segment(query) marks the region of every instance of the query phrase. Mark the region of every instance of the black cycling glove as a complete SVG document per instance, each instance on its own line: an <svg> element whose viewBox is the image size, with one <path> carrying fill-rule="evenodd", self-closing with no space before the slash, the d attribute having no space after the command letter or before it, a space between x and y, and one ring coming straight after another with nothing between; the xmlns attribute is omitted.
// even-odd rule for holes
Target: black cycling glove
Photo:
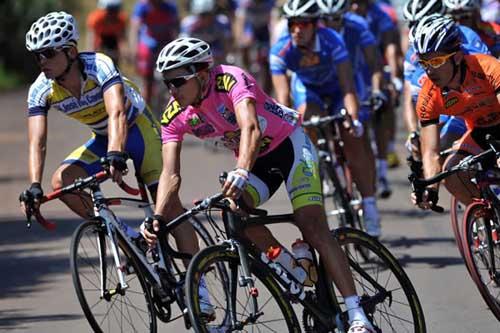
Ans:
<svg viewBox="0 0 500 333"><path fill-rule="evenodd" d="M126 170L127 170L127 164L126 162L129 157L129 156L126 152L114 151L108 151L107 153L106 160L109 164L119 171L122 172Z"/></svg>

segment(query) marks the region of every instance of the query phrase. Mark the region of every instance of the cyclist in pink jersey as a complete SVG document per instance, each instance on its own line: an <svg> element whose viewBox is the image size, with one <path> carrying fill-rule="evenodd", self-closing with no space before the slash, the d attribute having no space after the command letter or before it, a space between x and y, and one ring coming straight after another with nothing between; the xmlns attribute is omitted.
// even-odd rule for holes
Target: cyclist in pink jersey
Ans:
<svg viewBox="0 0 500 333"><path fill-rule="evenodd" d="M173 96L161 118L163 143L162 154L164 163L159 185L154 225L155 230L159 229L159 220L169 221L182 213L183 209L178 195L180 188L180 158L183 136L188 133L205 140L211 140L234 151L237 159L235 168L229 172L222 189L223 193L231 199L242 199L245 206L255 207L267 201L277 190L284 180L294 212L295 223L302 233L305 240L315 248L324 260L328 271L345 299L351 325L349 332L369 333L374 331L359 302L345 255L339 245L329 232L323 205L317 155L314 146L301 127L299 113L278 103L262 91L253 77L237 67L220 65L213 67L213 57L208 43L195 38L178 38L164 47L157 60L157 71L161 72L165 83ZM280 244L265 226L253 226L245 230L249 238L263 251ZM156 236L144 229L144 236L149 244L156 242ZM187 238L194 253L197 249L196 237Z"/></svg>

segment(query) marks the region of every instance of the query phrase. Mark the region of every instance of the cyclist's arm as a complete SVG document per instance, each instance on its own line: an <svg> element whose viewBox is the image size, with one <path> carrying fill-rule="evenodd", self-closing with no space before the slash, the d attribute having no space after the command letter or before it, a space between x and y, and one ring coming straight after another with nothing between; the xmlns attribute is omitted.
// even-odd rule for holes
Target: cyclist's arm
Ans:
<svg viewBox="0 0 500 333"><path fill-rule="evenodd" d="M383 87L383 76L381 58L375 45L368 45L363 48L364 58L370 69L372 73L372 89L375 91L381 91Z"/></svg>
<svg viewBox="0 0 500 333"><path fill-rule="evenodd" d="M95 34L93 30L89 29L87 31L87 36L86 40L87 44L87 49L91 51L95 51L94 42L95 44Z"/></svg>
<svg viewBox="0 0 500 333"><path fill-rule="evenodd" d="M47 115L36 115L28 117L28 129L29 151L29 162L28 166L29 170L29 175L31 183L36 182L41 183L43 172L46 153L47 133Z"/></svg>
<svg viewBox="0 0 500 333"><path fill-rule="evenodd" d="M249 98L245 98L235 105L235 111L236 117L241 133L238 158L236 168L242 168L249 171L253 166L258 155L261 136L261 132L255 107L255 101Z"/></svg>
<svg viewBox="0 0 500 333"><path fill-rule="evenodd" d="M132 17L130 21L129 40L129 51L131 55L135 56L137 52L138 39L141 23L140 19L136 17Z"/></svg>
<svg viewBox="0 0 500 333"><path fill-rule="evenodd" d="M424 175L425 178L429 178L441 172L440 153L440 147L439 124L429 124L422 127L420 131L421 138L422 156ZM437 189L439 188L439 182L430 186Z"/></svg>
<svg viewBox="0 0 500 333"><path fill-rule="evenodd" d="M410 133L418 130L418 119L415 110L412 98L411 89L411 85L406 79L404 83L403 98L403 108L405 123L407 128Z"/></svg>
<svg viewBox="0 0 500 333"><path fill-rule="evenodd" d="M180 158L182 142L172 141L162 145L162 154L163 166L159 181L157 193L157 197L155 209L155 214L163 216L167 220L171 220L183 213L182 205L179 196L179 192L181 183L180 166Z"/></svg>
<svg viewBox="0 0 500 333"><path fill-rule="evenodd" d="M286 75L287 74L272 74L272 80L275 92L276 92L276 98L278 102L279 103L288 107L290 106L290 91L288 79Z"/></svg>
<svg viewBox="0 0 500 333"><path fill-rule="evenodd" d="M358 120L358 109L359 107L355 90L354 86L352 68L349 60L347 60L337 64L336 68L340 87L344 95L343 97L344 105L347 111L353 120Z"/></svg>
<svg viewBox="0 0 500 333"><path fill-rule="evenodd" d="M114 84L104 91L103 95L105 107L108 114L108 151L124 151L128 133L127 116L127 112L124 103L124 88L123 84Z"/></svg>
<svg viewBox="0 0 500 333"><path fill-rule="evenodd" d="M391 78L401 78L402 72L400 61L398 61L400 52L398 45L399 44L398 40L398 33L394 30L389 30L384 32L382 36L382 44L383 46L385 59L386 59L391 71Z"/></svg>

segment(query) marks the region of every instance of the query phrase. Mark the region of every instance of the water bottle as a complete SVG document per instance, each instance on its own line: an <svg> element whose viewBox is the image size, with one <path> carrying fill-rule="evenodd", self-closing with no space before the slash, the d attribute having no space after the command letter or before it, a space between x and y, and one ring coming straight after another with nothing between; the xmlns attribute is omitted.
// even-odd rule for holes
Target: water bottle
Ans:
<svg viewBox="0 0 500 333"><path fill-rule="evenodd" d="M310 245L306 242L300 239L296 239L296 240L292 245L292 251L295 258L304 269L307 273L307 276L303 284L306 286L311 287L316 283L318 278L317 273L316 266L314 265L312 251L311 253Z"/></svg>
<svg viewBox="0 0 500 333"><path fill-rule="evenodd" d="M288 252L285 248L281 247L270 247L266 254L267 254L267 257L275 263L278 264L287 272L298 282L301 284L303 284L307 277L307 272L302 267L295 259L293 255Z"/></svg>

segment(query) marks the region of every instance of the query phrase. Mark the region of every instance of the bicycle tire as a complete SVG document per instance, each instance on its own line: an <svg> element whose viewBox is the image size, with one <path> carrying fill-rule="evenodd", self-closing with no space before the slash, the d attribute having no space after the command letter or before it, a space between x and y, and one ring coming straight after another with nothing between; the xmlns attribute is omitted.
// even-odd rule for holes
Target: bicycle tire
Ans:
<svg viewBox="0 0 500 333"><path fill-rule="evenodd" d="M186 278L186 292L189 315L193 329L197 332L224 331L232 331L237 328L231 326L230 320L228 295L230 282L214 276L215 281L212 282L211 277L216 272L221 272L221 265L237 280L232 281L237 284L239 276L238 271L240 261L237 251L232 251L228 244L210 246L201 251L191 260ZM263 305L259 310L263 316L279 309L282 318L279 323L275 319L262 323L265 331L283 331L286 327L289 332L300 332L300 326L294 311L288 299L280 286L274 279L268 268L262 263L249 256L248 259L250 271L258 291L258 304ZM198 291L202 275L204 278L204 282L210 293L210 298L215 310L215 320L209 322L203 320L204 316L200 308ZM244 294L247 299L236 303L236 316L245 316L251 312L244 307L250 303L249 290L245 290ZM252 325L258 325L262 317L258 317ZM240 323L249 318L237 318ZM225 300L220 301L219 296L221 292ZM274 308L270 304L272 299L276 302ZM235 291L242 291L242 287L236 287ZM235 298L239 295L230 295ZM243 328L239 326L238 331ZM214 269L214 265L219 268ZM277 326L276 330L272 329Z"/></svg>
<svg viewBox="0 0 500 333"><path fill-rule="evenodd" d="M363 305L365 312L379 332L405 332L426 333L426 328L424 314L417 294L409 278L394 256L376 239L361 231L350 228L341 228L331 232L346 254L348 258L358 294L361 298L362 303L367 300L376 291L374 280L386 291L390 291L390 297L385 297L382 303ZM357 248L361 247L373 254L368 259L361 255L359 250L351 251L352 247ZM337 294L338 299L343 306L343 297ZM371 281L363 275L369 274ZM403 300L407 300L407 304L403 304ZM398 285L393 287L397 280ZM369 273L373 268L373 274Z"/></svg>
<svg viewBox="0 0 500 333"><path fill-rule="evenodd" d="M83 312L94 332L127 332L131 331L157 333L157 324L152 297L146 282L142 275L138 274L139 266L133 256L126 256L125 252L119 248L121 258L126 264L124 268L126 272L125 278L129 287L121 296L119 292L111 296L109 300L103 299L100 294L100 273L99 262L106 263L104 271L107 286L115 289L108 289L111 293L117 290L118 282L115 265L112 256L106 257L106 254L110 252L108 245L109 241L105 227L100 221L89 221L81 224L74 232L71 243L70 264L74 287ZM92 252L96 252L96 256L82 260L80 253L87 255ZM142 309L137 305L141 299L145 299L145 308ZM119 321L118 327L109 321L111 317ZM89 275L97 277L96 282L92 283ZM91 295L96 295L97 299L94 303ZM113 308L115 304L119 306L119 310ZM125 305L126 313L122 312ZM105 308L101 313L101 307ZM132 316L138 316L134 320ZM91 237L95 237L94 242ZM83 253L78 250L82 249Z"/></svg>
<svg viewBox="0 0 500 333"><path fill-rule="evenodd" d="M497 269L495 274L500 277L500 244L493 244L491 234L487 235L479 230L484 230L484 223L493 223L493 227L499 227L498 222L495 217L495 213L482 202L474 202L467 207L464 219L463 228L463 249L465 257L465 261L470 275L477 287L482 297L495 317L500 321L500 295L496 292L496 298L489 289L489 285L498 290L500 284L492 281L489 273L490 251L492 247Z"/></svg>

